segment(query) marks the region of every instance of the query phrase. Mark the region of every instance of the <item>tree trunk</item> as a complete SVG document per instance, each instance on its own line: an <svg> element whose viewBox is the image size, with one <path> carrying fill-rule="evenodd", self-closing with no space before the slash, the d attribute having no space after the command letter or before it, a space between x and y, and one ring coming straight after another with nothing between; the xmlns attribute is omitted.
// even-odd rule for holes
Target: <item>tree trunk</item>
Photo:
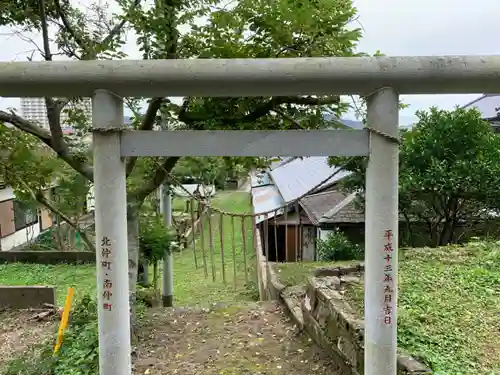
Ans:
<svg viewBox="0 0 500 375"><path fill-rule="evenodd" d="M438 247L439 245L440 238L438 229L438 225L435 224L430 221L428 221L427 224L429 232L430 240L430 246L433 247Z"/></svg>
<svg viewBox="0 0 500 375"><path fill-rule="evenodd" d="M403 215L405 219L405 221L407 232L406 241L411 245L409 246L416 247L414 246L415 240L411 220L408 214L403 210L402 211Z"/></svg>
<svg viewBox="0 0 500 375"><path fill-rule="evenodd" d="M153 265L153 287L155 291L158 289L158 261L155 261Z"/></svg>
<svg viewBox="0 0 500 375"><path fill-rule="evenodd" d="M440 238L440 246L444 246L449 244L453 242L454 233L455 229L454 220L452 219L447 219L443 225L443 227Z"/></svg>
<svg viewBox="0 0 500 375"><path fill-rule="evenodd" d="M150 286L149 273L149 262L146 258L142 259L143 271L141 277L141 285L145 287L149 287Z"/></svg>
<svg viewBox="0 0 500 375"><path fill-rule="evenodd" d="M128 245L128 259L129 295L131 326L131 337L135 337L134 333L135 311L136 313L135 304L136 300L137 278L139 255L139 222L138 211L134 208L128 205L127 210L127 223Z"/></svg>
<svg viewBox="0 0 500 375"><path fill-rule="evenodd" d="M453 242L454 237L454 233L456 229L455 223L457 222L457 218L458 204L459 204L458 199L454 197L450 197L445 211L446 219L443 225L440 238L440 246L448 245Z"/></svg>
<svg viewBox="0 0 500 375"><path fill-rule="evenodd" d="M65 251L63 238L64 234L62 233L62 229L60 221L60 218L58 218L56 228L54 232L55 241L59 251Z"/></svg>

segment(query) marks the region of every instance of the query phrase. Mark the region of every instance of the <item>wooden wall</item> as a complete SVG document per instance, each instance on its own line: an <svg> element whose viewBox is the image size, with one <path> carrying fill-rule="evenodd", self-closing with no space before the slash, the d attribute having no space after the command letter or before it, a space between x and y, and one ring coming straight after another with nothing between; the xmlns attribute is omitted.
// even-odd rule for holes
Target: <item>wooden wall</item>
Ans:
<svg viewBox="0 0 500 375"><path fill-rule="evenodd" d="M15 233L14 213L13 200L9 200L0 202L0 238Z"/></svg>

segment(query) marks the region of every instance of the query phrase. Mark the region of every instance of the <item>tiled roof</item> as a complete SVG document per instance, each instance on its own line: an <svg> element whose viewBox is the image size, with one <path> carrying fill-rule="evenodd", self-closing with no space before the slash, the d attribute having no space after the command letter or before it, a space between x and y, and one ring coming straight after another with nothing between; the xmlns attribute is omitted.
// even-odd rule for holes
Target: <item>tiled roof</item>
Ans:
<svg viewBox="0 0 500 375"><path fill-rule="evenodd" d="M360 223L364 222L364 213L360 210L356 208L354 200L346 194L337 190L333 190L307 196L301 199L300 203L304 210L308 215L311 221L314 225L318 225L321 223ZM338 211L332 214L331 217L326 217L334 208L338 208ZM349 199L348 203L345 199Z"/></svg>

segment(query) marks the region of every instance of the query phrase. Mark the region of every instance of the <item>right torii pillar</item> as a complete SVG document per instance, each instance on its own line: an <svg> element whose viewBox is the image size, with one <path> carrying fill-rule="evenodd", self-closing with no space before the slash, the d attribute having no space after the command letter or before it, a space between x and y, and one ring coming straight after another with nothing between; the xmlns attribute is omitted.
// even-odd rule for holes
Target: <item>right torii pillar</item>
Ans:
<svg viewBox="0 0 500 375"><path fill-rule="evenodd" d="M370 149L366 178L365 277L365 375L397 375L397 309L398 281L398 141L398 122L399 100L398 93L391 88L382 88L367 98L367 123L370 130Z"/></svg>

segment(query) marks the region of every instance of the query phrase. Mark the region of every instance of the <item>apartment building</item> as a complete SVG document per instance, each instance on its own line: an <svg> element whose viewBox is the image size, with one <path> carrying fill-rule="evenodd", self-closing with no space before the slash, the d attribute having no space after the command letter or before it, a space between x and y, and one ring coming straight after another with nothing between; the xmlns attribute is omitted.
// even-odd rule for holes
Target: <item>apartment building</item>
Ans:
<svg viewBox="0 0 500 375"><path fill-rule="evenodd" d="M34 122L36 122L43 127L47 129L49 128L49 123L48 123L46 107L44 98L33 98L22 98L20 103L21 107L21 115L25 118ZM78 106L83 109L86 115L90 118L92 113L91 102L91 98L84 98L82 102L78 103ZM64 130L69 130L68 117L64 110L61 116L61 124Z"/></svg>

